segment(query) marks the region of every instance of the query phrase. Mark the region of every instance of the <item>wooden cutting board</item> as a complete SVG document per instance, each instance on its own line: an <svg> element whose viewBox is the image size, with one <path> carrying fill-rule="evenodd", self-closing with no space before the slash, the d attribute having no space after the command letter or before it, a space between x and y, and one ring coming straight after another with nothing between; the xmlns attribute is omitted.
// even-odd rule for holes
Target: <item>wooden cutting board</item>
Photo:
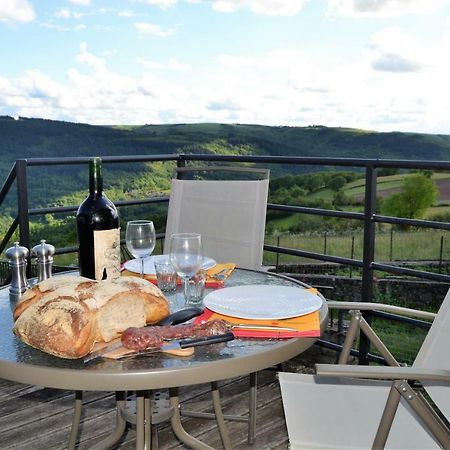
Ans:
<svg viewBox="0 0 450 450"><path fill-rule="evenodd" d="M118 348L111 351L107 351L103 354L101 356L105 358L113 359L117 359L121 358L125 356L132 356L133 353L138 353L134 350L130 350L122 346ZM161 350L161 352L169 355L183 357L192 356L194 352L193 346L188 348L172 350ZM120 343L120 338L114 340L107 343L104 342L95 344L91 352L95 352L108 347L116 343Z"/></svg>

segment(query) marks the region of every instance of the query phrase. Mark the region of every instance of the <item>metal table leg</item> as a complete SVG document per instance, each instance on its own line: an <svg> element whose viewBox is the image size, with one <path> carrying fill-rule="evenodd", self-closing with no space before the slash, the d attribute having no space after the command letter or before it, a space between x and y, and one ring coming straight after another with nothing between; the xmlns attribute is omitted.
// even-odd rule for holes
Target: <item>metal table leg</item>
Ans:
<svg viewBox="0 0 450 450"><path fill-rule="evenodd" d="M216 419L224 449L227 450L231 449L231 443L224 417L221 405L220 396L217 382L212 382L211 385L213 403Z"/></svg>
<svg viewBox="0 0 450 450"><path fill-rule="evenodd" d="M144 404L144 410L145 418L144 425L145 447L147 449L152 449L152 425L151 421L152 417L151 392L152 391L145 391Z"/></svg>
<svg viewBox="0 0 450 450"><path fill-rule="evenodd" d="M147 391L136 391L136 450L151 450L151 391L145 390Z"/></svg>
<svg viewBox="0 0 450 450"><path fill-rule="evenodd" d="M119 391L115 393L116 399L116 428L114 432L109 436L96 444L93 448L93 450L108 450L112 448L119 440L122 436L126 428L127 421L122 417L122 411L125 405L126 393L127 392Z"/></svg>
<svg viewBox="0 0 450 450"><path fill-rule="evenodd" d="M75 448L80 423L82 406L82 401L83 391L75 391L75 401L74 412L68 446L68 450L74 450Z"/></svg>
<svg viewBox="0 0 450 450"><path fill-rule="evenodd" d="M249 381L249 411L248 422L249 420L248 429L248 436L247 438L248 444L254 444L255 440L256 428L256 422L257 392L257 374L258 373L254 372L250 374Z"/></svg>
<svg viewBox="0 0 450 450"><path fill-rule="evenodd" d="M171 424L174 432L178 439L194 450L214 450L213 448L203 443L185 431L181 423L180 411L179 410L179 405L178 388L172 388L169 390L170 394L170 403L174 410L171 420Z"/></svg>

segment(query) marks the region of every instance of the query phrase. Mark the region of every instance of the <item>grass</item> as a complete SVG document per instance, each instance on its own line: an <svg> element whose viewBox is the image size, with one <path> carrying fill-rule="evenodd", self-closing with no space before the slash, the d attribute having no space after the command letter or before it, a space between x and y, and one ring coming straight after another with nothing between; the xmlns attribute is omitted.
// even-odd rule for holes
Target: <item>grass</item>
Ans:
<svg viewBox="0 0 450 450"><path fill-rule="evenodd" d="M408 260L439 260L441 253L444 260L450 259L450 232L438 230L426 230L428 231L381 233L377 233L375 245L375 261ZM362 232L335 235L322 233L288 234L284 235L267 237L266 243L308 251L358 259L362 259L363 239ZM379 318L374 318L372 324L373 329L398 361L409 364L413 362L423 341L427 331L409 324L401 323ZM306 262L316 263L318 261L286 255L279 255L279 264ZM380 293L375 289L374 302L397 304L395 298L387 298L385 293ZM276 255L265 253L265 263L274 265ZM372 345L371 354L380 355ZM352 254L352 242L354 246Z"/></svg>
<svg viewBox="0 0 450 450"><path fill-rule="evenodd" d="M395 189L400 189L404 179L408 174L400 174L391 176L379 177L377 180L377 193L379 194L385 191ZM361 197L365 191L365 179L359 179L346 184L342 189L345 195L349 197ZM318 199L331 201L335 193L333 190L326 188L310 194L307 198L309 200L318 200ZM435 181L447 179L450 179L450 174L446 173L433 173L432 178Z"/></svg>
<svg viewBox="0 0 450 450"><path fill-rule="evenodd" d="M375 261L412 260L416 261L425 260L431 260L435 261L440 259L442 241L442 258L446 260L450 259L450 232L442 230L426 230L428 231L377 233L375 245ZM277 236L267 236L265 242L269 244L312 252L357 259L362 259L363 253L363 235L362 230L354 233L339 234L321 233L285 234ZM288 255L279 255L279 264L306 262L306 259ZM266 252L264 262L268 264L274 264L277 255Z"/></svg>
<svg viewBox="0 0 450 450"><path fill-rule="evenodd" d="M377 335L392 354L397 361L411 365L414 361L421 346L424 340L428 330L406 323L401 323L390 320L377 318L373 318L371 326ZM382 356L380 352L371 344L370 353L378 356ZM359 343L359 336L353 346L358 349Z"/></svg>

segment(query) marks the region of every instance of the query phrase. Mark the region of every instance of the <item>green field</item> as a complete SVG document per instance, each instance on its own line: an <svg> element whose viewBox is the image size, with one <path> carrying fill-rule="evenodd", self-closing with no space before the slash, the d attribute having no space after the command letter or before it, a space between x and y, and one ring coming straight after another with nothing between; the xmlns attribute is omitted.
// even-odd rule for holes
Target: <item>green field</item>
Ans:
<svg viewBox="0 0 450 450"><path fill-rule="evenodd" d="M450 260L450 232L438 230L426 230L428 231L380 233L377 234L375 245L375 260L381 262L408 260L413 261L419 261L423 260L436 261L440 259L442 250L442 260ZM327 233L282 234L277 236L266 237L266 244L275 245L312 252L362 260L363 249L363 232L336 235ZM288 255L279 255L279 264L310 262L317 262ZM276 260L276 255L266 252L264 260L265 264L274 264Z"/></svg>
<svg viewBox="0 0 450 450"><path fill-rule="evenodd" d="M380 196L385 196L389 191L396 190L400 190L404 179L409 174L401 174L397 175L394 175L377 178L377 194ZM361 199L363 198L365 190L365 179L359 179L346 184L342 189L343 193L350 198L355 197ZM330 189L326 188L310 194L307 198L309 200L316 200L320 199L326 201L332 201L335 192ZM441 182L445 188L447 182L450 186L450 174L446 173L434 173L431 178L436 182ZM440 202L447 200L450 200L450 196L446 189L440 189Z"/></svg>

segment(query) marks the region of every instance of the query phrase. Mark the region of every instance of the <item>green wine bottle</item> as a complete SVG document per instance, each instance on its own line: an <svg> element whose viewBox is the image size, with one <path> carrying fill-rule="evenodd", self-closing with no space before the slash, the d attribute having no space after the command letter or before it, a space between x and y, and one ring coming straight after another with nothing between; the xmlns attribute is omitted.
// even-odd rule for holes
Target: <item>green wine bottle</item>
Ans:
<svg viewBox="0 0 450 450"><path fill-rule="evenodd" d="M79 265L80 275L89 278L98 280L120 276L120 238L119 217L116 207L103 192L103 184L101 158L96 157L89 161L89 195L80 205L76 216L79 251Z"/></svg>

